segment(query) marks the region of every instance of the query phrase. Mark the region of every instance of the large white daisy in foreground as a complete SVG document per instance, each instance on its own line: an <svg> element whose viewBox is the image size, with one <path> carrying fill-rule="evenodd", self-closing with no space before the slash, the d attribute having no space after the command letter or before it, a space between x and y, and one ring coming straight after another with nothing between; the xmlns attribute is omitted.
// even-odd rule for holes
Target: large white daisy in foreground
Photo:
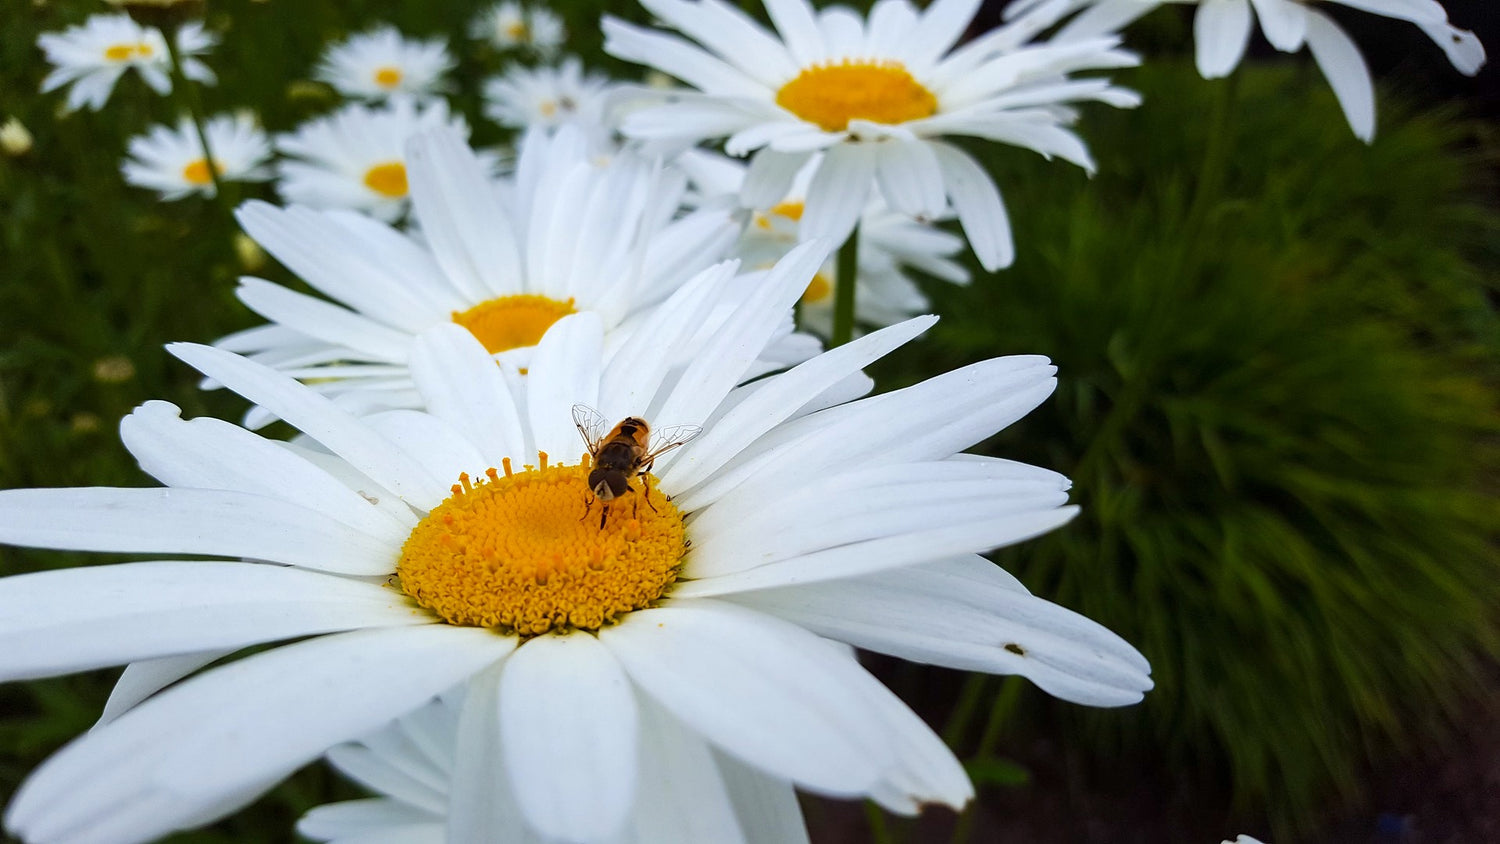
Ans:
<svg viewBox="0 0 1500 844"><path fill-rule="evenodd" d="M329 46L315 70L315 78L327 82L344 95L369 100L382 100L397 94L421 98L437 96L444 86L444 76L456 66L442 39L419 40L406 38L394 26L384 25Z"/></svg>
<svg viewBox="0 0 1500 844"><path fill-rule="evenodd" d="M1352 130L1360 140L1371 142L1375 132L1374 90L1369 70L1357 46L1342 28L1307 0L1061 0L1071 9L1085 9L1056 34L1055 41L1089 40L1116 31L1167 2L1199 2L1195 18L1196 60L1200 74L1207 79L1228 76L1243 59L1252 29L1252 8L1267 40L1279 51L1293 53L1305 45L1331 86ZM1455 68L1466 75L1474 76L1487 61L1484 47L1473 33L1451 25L1443 7L1435 0L1330 0L1349 7L1414 23L1445 52ZM1007 14L1018 14L1040 4L1056 4L1060 0L1023 0L1006 9Z"/></svg>
<svg viewBox="0 0 1500 844"><path fill-rule="evenodd" d="M1007 266L1013 259L1012 233L998 190L980 163L942 137L965 135L1017 145L1093 168L1084 144L1067 126L1076 115L1064 104L1094 99L1122 107L1136 104L1139 98L1100 79L1067 79L1069 72L1135 65L1114 36L1063 46L1023 45L1045 22L1035 15L955 49L981 0L939 0L920 13L906 0L879 0L866 21L843 5L816 12L805 0L767 0L766 7L777 30L775 35L723 0L643 0L642 5L666 24L697 40L701 47L676 36L605 17L606 50L618 57L657 68L699 89L662 106L641 109L624 118L622 131L637 138L691 143L726 136L725 150L736 157L754 153L742 200L748 208L766 208L786 193L797 171L819 150L827 152L809 188L801 228L804 235L842 241L855 225L874 184L894 212L936 219L950 200L976 254L988 270Z"/></svg>
<svg viewBox="0 0 1500 844"><path fill-rule="evenodd" d="M396 222L408 208L409 189L405 160L406 142L416 135L446 126L458 137L467 139L469 129L461 115L450 114L446 101L437 98L424 105L404 96L394 97L383 107L352 103L327 116L308 121L293 132L276 137L276 147L286 158L279 162L279 193L289 202L316 208L346 208L365 212L385 222Z"/></svg>
<svg viewBox="0 0 1500 844"><path fill-rule="evenodd" d="M639 698L642 733L653 752L640 753L635 774L638 789L634 810L616 844L730 844L756 842L767 844L806 844L808 837L795 793L788 782L763 773L712 747L695 731L646 698ZM309 840L351 844L376 834L384 844L443 844L463 837L448 838L449 805L455 790L462 694L455 691L361 741L331 749L327 760L346 776L380 796L314 807L298 822L297 831ZM489 839L502 842L537 841L507 786L491 795L496 803Z"/></svg>
<svg viewBox="0 0 1500 844"><path fill-rule="evenodd" d="M60 33L46 33L38 36L38 45L54 68L42 82L41 91L45 93L71 83L64 108L70 112L85 106L96 111L106 103L120 77L128 70L135 69L152 89L163 96L171 91L170 59L160 30L141 26L125 14L91 15L82 25L72 26ZM189 79L213 85L216 75L196 56L207 52L216 41L198 22L188 22L177 31L176 46L183 59L183 72Z"/></svg>
<svg viewBox="0 0 1500 844"><path fill-rule="evenodd" d="M569 313L597 312L615 344L640 316L705 267L724 258L738 231L726 212L706 210L677 218L683 177L630 155L597 162L581 132L531 133L524 139L515 178L499 184L455 132L441 130L415 139L407 149L404 169L422 241L362 216L250 202L237 215L248 235L333 303L254 278L243 279L237 294L246 305L273 323L225 338L219 345L313 382L326 394L345 396L353 408L372 409L420 405L406 368L413 337L438 323L456 323L468 329L493 353L524 369L532 348L552 324ZM802 359L817 350L809 337L785 338L768 355L767 369Z"/></svg>
<svg viewBox="0 0 1500 844"><path fill-rule="evenodd" d="M149 402L121 424L125 444L168 489L43 489L0 492L0 542L38 547L222 557L237 561L144 562L34 573L0 581L0 677L19 680L135 661L108 721L58 752L25 782L6 814L6 826L31 842L75 841L81 834L132 842L223 816L336 744L363 736L468 680L448 810L450 840L487 841L506 800L543 839L612 842L639 805L638 765L683 747L654 725L658 708L695 739L766 776L824 795L867 796L896 811L965 803L972 790L952 752L909 710L827 638L907 658L971 670L1022 674L1058 697L1099 706L1134 703L1151 684L1145 659L1106 628L1030 594L976 552L1034 537L1071 519L1065 477L1019 463L958 453L1024 415L1054 390L1053 368L1040 356L991 359L882 396L849 401L870 388L860 369L924 330L931 317L877 331L780 374L736 387L827 253L809 244L790 253L684 365L663 353L702 328L702 318L737 280L722 266L677 292L610 355L598 315L573 314L547 332L524 379L494 361L465 330L446 325L422 335L412 366L432 414L396 410L360 421L308 387L221 349L177 345L172 352L306 433L318 450L272 442L216 419L182 420L171 404ZM668 455L608 503L597 499L571 409L578 402L617 418L702 426L703 435ZM249 645L300 639L213 669L119 711L209 660Z"/></svg>
<svg viewBox="0 0 1500 844"><path fill-rule="evenodd" d="M210 118L203 127L213 157L212 166L206 156L192 123L184 117L175 128L162 125L153 126L146 134L133 137L128 143L128 156L120 167L126 183L160 192L162 200L171 201L195 194L211 197L216 193L211 165L221 181L265 181L271 178L271 144L265 132L247 115L221 115Z"/></svg>

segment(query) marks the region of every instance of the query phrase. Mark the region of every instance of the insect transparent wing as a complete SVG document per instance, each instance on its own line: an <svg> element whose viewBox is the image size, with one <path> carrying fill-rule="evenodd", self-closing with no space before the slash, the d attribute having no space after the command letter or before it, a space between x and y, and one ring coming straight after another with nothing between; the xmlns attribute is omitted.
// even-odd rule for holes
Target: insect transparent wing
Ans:
<svg viewBox="0 0 1500 844"><path fill-rule="evenodd" d="M572 415L576 426L585 442L590 454L596 455L604 437L610 429L610 424L600 412L583 404L574 404L572 408Z"/></svg>
<svg viewBox="0 0 1500 844"><path fill-rule="evenodd" d="M702 432L702 427L694 425L682 425L660 429L653 433L648 452L641 460L642 465L649 465L654 459L663 454L687 443L699 436Z"/></svg>

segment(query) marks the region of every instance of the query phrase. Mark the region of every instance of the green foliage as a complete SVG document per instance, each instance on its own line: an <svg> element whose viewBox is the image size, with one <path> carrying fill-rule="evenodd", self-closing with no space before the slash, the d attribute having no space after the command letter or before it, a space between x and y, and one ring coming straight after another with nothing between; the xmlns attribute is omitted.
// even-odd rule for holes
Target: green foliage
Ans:
<svg viewBox="0 0 1500 844"><path fill-rule="evenodd" d="M1003 353L1044 353L1061 367L1056 397L995 443L995 452L1068 472L1084 513L1069 527L1004 553L1000 560L1036 591L1107 625L1138 646L1152 662L1157 687L1137 709L1069 714L1098 745L1156 749L1179 780L1227 775L1241 810L1267 807L1283 841L1314 824L1328 797L1353 795L1369 750L1433 737L1473 692L1482 655L1496 653L1500 568L1493 545L1500 512L1492 490L1497 467L1495 381L1500 323L1489 303L1500 217L1482 202L1488 159L1475 150L1472 126L1441 114L1415 115L1384 104L1381 133L1370 148L1352 139L1326 86L1311 70L1240 68L1238 80L1206 84L1186 66L1155 66L1121 78L1147 95L1138 111L1090 115L1083 128L1101 162L1097 178L1058 179L1056 165L1007 154L992 156L1017 232L1019 255L1014 268L965 289L931 287L942 321L919 352L890 364L882 384L917 378L937 365Z"/></svg>

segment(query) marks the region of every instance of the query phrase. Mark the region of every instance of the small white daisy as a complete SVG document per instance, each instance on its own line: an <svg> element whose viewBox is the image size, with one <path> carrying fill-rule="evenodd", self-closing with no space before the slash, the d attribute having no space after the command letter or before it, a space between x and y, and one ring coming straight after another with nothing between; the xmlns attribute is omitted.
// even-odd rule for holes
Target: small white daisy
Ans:
<svg viewBox="0 0 1500 844"><path fill-rule="evenodd" d="M315 69L316 78L327 82L344 95L369 100L380 100L399 94L422 98L434 97L445 87L444 76L456 65L441 38L421 40L405 38L394 26L383 25L330 46Z"/></svg>
<svg viewBox="0 0 1500 844"><path fill-rule="evenodd" d="M843 240L857 221L876 183L891 209L907 215L934 218L951 202L980 262L990 271L1008 265L1014 257L1010 226L997 188L978 161L941 137L968 135L1020 146L1093 168L1084 144L1067 126L1076 115L1064 104L1094 99L1121 107L1137 104L1139 98L1100 79L1068 79L1069 72L1134 65L1137 58L1118 49L1119 38L1102 38L1076 44L1022 46L1043 25L1032 16L955 49L981 0L938 0L920 13L906 0L879 0L866 20L842 5L816 11L804 0L767 0L766 7L777 31L774 35L724 0L642 0L647 11L701 44L605 17L606 50L616 56L660 69L700 90L678 95L676 103L635 111L623 120L624 133L641 139L697 141L723 137L730 155L754 154L744 191L753 196L783 196L796 173L817 150L827 153L810 186L801 226L804 235Z"/></svg>
<svg viewBox="0 0 1500 844"><path fill-rule="evenodd" d="M513 66L504 75L487 80L483 89L485 115L501 125L523 129L535 126L549 129L564 125L574 125L602 144L612 136L613 128L608 119L614 93L622 87L600 74L585 72L579 58L570 56L554 67L536 67Z"/></svg>
<svg viewBox="0 0 1500 844"><path fill-rule="evenodd" d="M542 56L550 56L560 49L565 39L565 29L560 18L543 6L535 5L528 7L512 0L507 0L479 14L470 26L470 35L475 38L488 41L501 50L528 49Z"/></svg>
<svg viewBox="0 0 1500 844"><path fill-rule="evenodd" d="M582 133L566 126L552 137L539 130L526 134L514 178L497 183L456 133L441 130L420 136L407 147L406 168L420 241L365 217L257 202L241 207L238 216L247 233L330 302L254 278L243 279L237 295L272 324L225 338L220 345L317 384L319 390L366 409L419 406L406 369L413 337L437 323L464 325L494 353L523 369L537 340L565 314L587 311L600 314L615 344L647 308L654 307L705 267L725 257L739 230L727 212L709 209L679 216L684 177L628 153L597 161ZM756 375L817 352L817 343L807 335L792 335L791 323Z"/></svg>
<svg viewBox="0 0 1500 844"><path fill-rule="evenodd" d="M215 192L213 177L198 137L191 122L184 117L176 128L160 125L153 126L146 134L133 137L128 144L128 156L120 167L125 180L132 185L161 192L163 200L172 201L197 193L210 198ZM219 115L209 119L203 127L214 158L214 166L221 181L253 182L269 180L273 175L270 167L271 145L267 136L248 115Z"/></svg>
<svg viewBox="0 0 1500 844"><path fill-rule="evenodd" d="M951 258L963 248L963 240L930 224L889 210L879 196L872 196L861 216L857 256L858 274L855 318L860 324L879 327L891 325L930 310L929 300L907 274L907 268L917 269L957 285L969 282L969 273ZM807 189L820 162L816 156L798 174L788 195L768 208L753 212L733 254L752 268L769 267L799 243L798 223L804 212ZM740 194L746 169L735 161L710 153L695 151L683 154L679 161L703 194ZM800 324L825 337L832 331L834 294L837 276L835 262L831 257L813 278L800 301Z"/></svg>
<svg viewBox="0 0 1500 844"><path fill-rule="evenodd" d="M618 844L662 844L764 842L778 844L805 844L809 841L794 790L789 783L756 770L703 742L696 732L663 709L639 699L643 729L668 752L640 754L635 775L639 788L633 813ZM450 798L454 792L460 717L464 697L461 690L446 695L359 742L333 748L326 758L337 770L380 796L319 806L307 812L297 825L297 833L313 841L352 842L377 833L392 844L440 844L465 837L447 838ZM488 840L508 842L536 841L536 832L527 826L508 785L494 790L495 810Z"/></svg>
<svg viewBox="0 0 1500 844"><path fill-rule="evenodd" d="M461 115L451 114L445 100L436 99L424 105L404 96L394 96L385 105L348 104L335 113L309 121L290 133L277 136L276 147L285 157L279 163L279 192L287 201L315 208L347 208L365 212L388 223L403 216L409 204L405 151L407 141L419 133L447 126L459 137L468 138L469 129Z"/></svg>
<svg viewBox="0 0 1500 844"><path fill-rule="evenodd" d="M60 33L46 33L38 36L38 44L54 68L42 82L41 91L46 93L71 83L65 107L68 112L86 107L96 111L106 103L120 77L128 70L135 69L153 90L164 95L171 91L170 60L162 34L158 29L143 27L125 14L92 15L81 25L70 27ZM178 30L176 44L183 61L183 71L188 78L206 84L215 83L215 75L197 56L206 53L216 41L198 22L189 22Z"/></svg>
<svg viewBox="0 0 1500 844"><path fill-rule="evenodd" d="M459 721L447 840L493 841L504 788L521 818L545 840L615 842L651 789L637 775L643 761L711 749L769 778L827 796L867 797L906 815L932 803L961 807L974 793L959 761L923 721L830 640L921 662L1026 677L1053 696L1101 707L1135 703L1151 685L1147 660L1107 628L1031 594L978 552L1023 541L1071 520L1066 477L1012 461L960 453L1025 415L1055 390L1054 367L1037 355L989 359L874 398L862 369L931 326L931 316L879 330L778 374L740 385L745 371L774 336L828 250L808 244L791 251L684 362L667 351L711 326L701 318L737 284L731 272L711 268L648 314L641 329L610 350L598 314L572 314L546 332L524 379L458 326L440 325L418 338L411 367L431 413L401 410L359 419L305 385L231 353L195 344L170 347L178 357L302 431L317 448L273 441L215 419L182 420L175 405L150 401L121 423L124 444L167 489L37 489L0 491L0 542L33 547L225 558L138 562L38 572L0 580L0 680L50 676L133 662L109 721L63 747L23 784L6 813L5 826L28 841L141 840L222 817L335 745L367 735L461 683L470 683ZM595 436L595 419L623 419L644 439L643 421L655 420L668 438L697 425L702 435L655 459L650 475L622 474L612 501L589 491L616 487ZM295 639L180 681L204 664L247 647ZM694 809L716 810L710 793Z"/></svg>
<svg viewBox="0 0 1500 844"><path fill-rule="evenodd" d="M1326 14L1316 9L1309 0L1064 0L1069 10L1084 10L1058 32L1055 41L1087 40L1122 28L1166 2L1199 2L1195 20L1196 60L1200 74L1207 79L1226 77L1237 67L1245 53L1252 27L1252 7L1265 37L1278 51L1293 53L1306 46L1332 88L1354 135L1367 143L1373 140L1375 129L1374 89L1368 68L1355 42ZM1453 66L1462 73L1473 77L1486 62L1486 51L1474 33L1450 25L1445 9L1435 0L1329 0L1346 6L1415 24L1445 52ZM1060 0L1024 0L1013 8L1020 12L1039 3L1056 3Z"/></svg>

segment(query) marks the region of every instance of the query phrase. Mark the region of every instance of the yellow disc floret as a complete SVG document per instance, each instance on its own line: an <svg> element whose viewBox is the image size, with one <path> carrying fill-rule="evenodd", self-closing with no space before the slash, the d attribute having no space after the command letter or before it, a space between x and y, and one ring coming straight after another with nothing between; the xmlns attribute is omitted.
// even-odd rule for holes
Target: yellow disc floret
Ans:
<svg viewBox="0 0 1500 844"><path fill-rule="evenodd" d="M213 175L210 171L210 167L206 159L198 158L185 165L182 172L183 179L190 184L197 186L205 186L211 184L213 180ZM222 174L223 170L222 164L215 167L218 173Z"/></svg>
<svg viewBox="0 0 1500 844"><path fill-rule="evenodd" d="M897 61L845 61L835 64L817 65L806 68L778 91L776 101L778 105L830 132L846 130L850 119L861 119L883 124L897 124L930 116L937 111L937 98Z"/></svg>
<svg viewBox="0 0 1500 844"><path fill-rule="evenodd" d="M403 72L399 67L391 66L383 66L376 69L374 73L374 80L380 87L388 89L393 89L399 85L403 78Z"/></svg>
<svg viewBox="0 0 1500 844"><path fill-rule="evenodd" d="M404 545L396 570L403 592L451 624L497 628L527 636L568 628L595 630L625 613L652 605L675 579L686 544L682 516L660 491L650 486L610 502L607 523L600 526L600 503L587 492L588 465L548 467L544 453L538 469L514 473L507 459L503 475L492 468L476 484L464 473L450 496L417 525Z"/></svg>
<svg viewBox="0 0 1500 844"><path fill-rule="evenodd" d="M575 312L573 299L562 302L540 295L522 294L491 299L462 312L453 312L452 320L470 331L492 354L537 344L548 329L561 318Z"/></svg>
<svg viewBox="0 0 1500 844"><path fill-rule="evenodd" d="M364 184L373 191L387 198L398 199L406 196L409 190L407 174L403 161L390 161L374 165L367 170L363 179Z"/></svg>

